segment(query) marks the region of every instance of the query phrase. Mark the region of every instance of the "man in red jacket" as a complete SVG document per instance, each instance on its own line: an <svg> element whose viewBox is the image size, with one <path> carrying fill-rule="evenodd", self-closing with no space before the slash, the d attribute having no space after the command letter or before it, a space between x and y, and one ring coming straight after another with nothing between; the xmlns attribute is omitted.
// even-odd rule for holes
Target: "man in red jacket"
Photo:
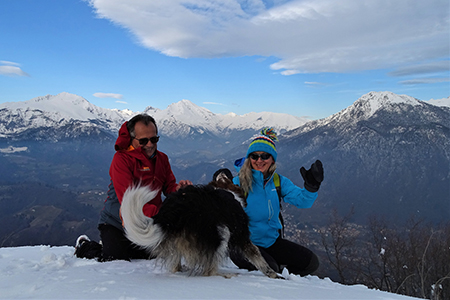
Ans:
<svg viewBox="0 0 450 300"><path fill-rule="evenodd" d="M149 254L135 245L125 237L120 214L120 207L124 193L130 186L139 185L149 185L152 189L161 191L157 197L144 206L143 211L146 216L151 217L157 213L162 203L161 194L167 195L184 186L192 184L189 180L182 180L177 184L168 159L167 155L157 150L157 144L159 140L158 132L155 120L151 116L144 114L139 114L123 124L119 131L119 136L116 141L115 146L116 153L113 158L109 171L111 180L107 197L100 215L99 228L102 245L92 241L88 237L83 235L78 238L75 253L78 257L97 258L103 261L118 259L128 260L148 258Z"/></svg>

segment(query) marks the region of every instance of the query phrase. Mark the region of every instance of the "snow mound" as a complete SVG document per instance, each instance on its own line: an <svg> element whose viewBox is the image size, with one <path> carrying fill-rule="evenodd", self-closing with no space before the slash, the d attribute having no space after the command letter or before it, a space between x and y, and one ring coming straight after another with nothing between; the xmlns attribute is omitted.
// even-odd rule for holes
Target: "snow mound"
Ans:
<svg viewBox="0 0 450 300"><path fill-rule="evenodd" d="M285 269L283 275L287 280L266 278L260 271L250 272L238 269L229 261L219 270L224 274L236 274L229 279L220 276L204 277L190 277L183 273L169 274L156 260L135 260L131 262L119 261L100 263L94 260L79 259L74 256L74 247L66 246L57 247L43 246L31 246L12 248L0 248L0 299L30 298L35 299L374 299L393 300L414 298L369 289L363 285L346 286L313 276L301 277L290 274Z"/></svg>

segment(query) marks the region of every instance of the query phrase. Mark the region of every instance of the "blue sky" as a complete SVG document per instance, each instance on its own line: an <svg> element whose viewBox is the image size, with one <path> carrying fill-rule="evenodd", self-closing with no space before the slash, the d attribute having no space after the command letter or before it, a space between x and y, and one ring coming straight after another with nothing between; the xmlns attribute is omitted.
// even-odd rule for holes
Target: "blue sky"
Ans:
<svg viewBox="0 0 450 300"><path fill-rule="evenodd" d="M0 102L23 101L44 95L65 92L76 94L101 107L142 111L148 106L164 109L172 103L187 99L216 113L280 112L314 119L326 117L343 109L370 91L390 91L415 97L422 100L438 99L450 96L450 4L448 0L415 1L411 0L316 0L312 1L294 0L94 0L1 0L0 8Z"/></svg>

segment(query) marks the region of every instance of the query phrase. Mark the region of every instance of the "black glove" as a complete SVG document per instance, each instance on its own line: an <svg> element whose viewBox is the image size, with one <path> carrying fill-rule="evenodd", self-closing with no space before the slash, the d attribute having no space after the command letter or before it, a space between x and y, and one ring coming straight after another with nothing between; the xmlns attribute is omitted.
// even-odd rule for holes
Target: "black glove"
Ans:
<svg viewBox="0 0 450 300"><path fill-rule="evenodd" d="M300 168L300 173L304 180L304 185L305 189L311 192L317 192L324 178L324 174L322 162L320 160L316 160L311 166L312 167L308 170L307 170L303 167Z"/></svg>

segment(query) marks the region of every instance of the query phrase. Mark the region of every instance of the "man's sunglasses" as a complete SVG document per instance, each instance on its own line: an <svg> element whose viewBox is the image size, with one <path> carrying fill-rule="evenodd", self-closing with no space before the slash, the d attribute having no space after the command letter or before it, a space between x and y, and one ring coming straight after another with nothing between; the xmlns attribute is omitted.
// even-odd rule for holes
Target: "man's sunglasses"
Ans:
<svg viewBox="0 0 450 300"><path fill-rule="evenodd" d="M266 160L270 158L271 156L271 155L267 153L263 153L259 155L254 153L251 153L249 156L251 159L257 161L260 157L262 161L263 160Z"/></svg>
<svg viewBox="0 0 450 300"><path fill-rule="evenodd" d="M160 137L158 136L153 136L155 137L147 138L143 138L139 139L135 138L134 139L138 140L139 144L143 146L147 145L149 141L153 144L156 144L159 140Z"/></svg>

